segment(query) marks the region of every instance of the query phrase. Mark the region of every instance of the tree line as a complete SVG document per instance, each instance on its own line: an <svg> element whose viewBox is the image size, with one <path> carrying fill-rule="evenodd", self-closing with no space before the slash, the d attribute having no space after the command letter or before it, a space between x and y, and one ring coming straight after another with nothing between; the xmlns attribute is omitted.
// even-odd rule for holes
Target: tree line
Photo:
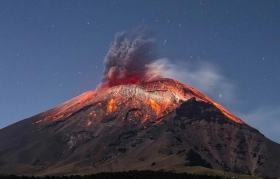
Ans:
<svg viewBox="0 0 280 179"><path fill-rule="evenodd" d="M185 173L166 172L164 171L150 171L148 170L144 171L140 171L132 170L134 171L113 172L105 172L89 175L79 176L81 175L60 176L45 176L41 177L29 176L4 175L0 175L0 179L226 179L226 178L219 176L202 175Z"/></svg>

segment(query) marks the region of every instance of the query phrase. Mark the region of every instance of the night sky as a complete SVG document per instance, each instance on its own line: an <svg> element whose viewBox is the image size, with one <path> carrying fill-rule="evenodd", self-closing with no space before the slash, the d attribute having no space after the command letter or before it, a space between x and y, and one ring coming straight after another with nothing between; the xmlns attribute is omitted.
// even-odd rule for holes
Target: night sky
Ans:
<svg viewBox="0 0 280 179"><path fill-rule="evenodd" d="M165 72L183 83L191 85L221 104L231 112L274 141L280 143L280 35L280 0L247 0L243 1L221 0L206 1L202 0L122 0L118 1L106 0L61 0L45 1L31 0L27 1L17 0L1 0L0 5L0 127L1 128L54 107L84 92L95 89L99 83L103 70L103 61L117 32L132 29L141 25L146 25L152 28L156 39L158 58L167 61L169 69Z"/></svg>

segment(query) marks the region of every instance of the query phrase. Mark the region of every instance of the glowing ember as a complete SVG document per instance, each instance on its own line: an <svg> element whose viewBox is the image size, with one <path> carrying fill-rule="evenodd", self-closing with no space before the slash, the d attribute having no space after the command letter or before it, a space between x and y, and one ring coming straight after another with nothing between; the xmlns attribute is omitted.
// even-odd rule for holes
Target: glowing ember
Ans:
<svg viewBox="0 0 280 179"><path fill-rule="evenodd" d="M87 126L90 126L92 122L90 121L88 121Z"/></svg>
<svg viewBox="0 0 280 179"><path fill-rule="evenodd" d="M152 99L148 100L150 101L150 105L154 112L155 112L156 116L158 116L161 111L161 105L160 105L157 103Z"/></svg>
<svg viewBox="0 0 280 179"><path fill-rule="evenodd" d="M114 99L110 99L107 106L107 113L111 113L113 111L115 100Z"/></svg>

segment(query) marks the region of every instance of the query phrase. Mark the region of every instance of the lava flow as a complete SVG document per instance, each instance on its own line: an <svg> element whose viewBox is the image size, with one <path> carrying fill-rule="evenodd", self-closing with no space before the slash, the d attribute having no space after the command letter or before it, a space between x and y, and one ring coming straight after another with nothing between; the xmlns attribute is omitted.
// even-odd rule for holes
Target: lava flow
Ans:
<svg viewBox="0 0 280 179"><path fill-rule="evenodd" d="M39 114L40 116L40 120L38 120L34 123L40 123L46 121L54 121L58 120L62 118L66 118L70 116L71 116L71 114L80 109L90 101L87 100L94 98L92 97L96 96L96 92L92 91L88 91L90 92L86 92L68 101L56 107L41 114Z"/></svg>
<svg viewBox="0 0 280 179"><path fill-rule="evenodd" d="M219 104L215 102L205 95L201 93L197 90L191 87L186 85L186 87L192 91L195 95L196 96L200 97L203 101L207 102L213 105L217 108L227 117L231 120L235 122L240 124L244 124L244 122L242 120L231 114L223 107Z"/></svg>
<svg viewBox="0 0 280 179"><path fill-rule="evenodd" d="M177 81L170 79L159 79L154 81L144 83L141 85L132 84L126 85L120 85L96 91L97 92L88 92L81 95L53 109L41 114L40 120L39 120L34 123L40 123L46 121L56 121L56 120L69 118L72 114L86 106L89 106L89 110L87 116L86 125L90 126L94 120L99 121L117 119L143 123L149 121L159 123L165 115L171 112L185 101L193 97L195 97L197 101L202 101L211 104L221 111L228 119L240 124L243 124L244 122L227 111L221 106L197 90L189 86L181 84Z"/></svg>

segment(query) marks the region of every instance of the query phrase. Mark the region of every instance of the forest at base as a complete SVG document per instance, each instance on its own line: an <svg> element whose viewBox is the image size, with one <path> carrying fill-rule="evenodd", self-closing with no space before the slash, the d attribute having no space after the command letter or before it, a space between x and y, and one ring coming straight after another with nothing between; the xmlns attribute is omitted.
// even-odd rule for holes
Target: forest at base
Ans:
<svg viewBox="0 0 280 179"><path fill-rule="evenodd" d="M228 179L220 176L199 175L195 174L183 173L168 172L162 171L150 171L148 170L144 171L140 171L132 170L134 171L114 172L105 172L89 175L79 176L81 175L60 176L40 176L42 177L28 176L5 175L0 174L0 178L3 179Z"/></svg>

